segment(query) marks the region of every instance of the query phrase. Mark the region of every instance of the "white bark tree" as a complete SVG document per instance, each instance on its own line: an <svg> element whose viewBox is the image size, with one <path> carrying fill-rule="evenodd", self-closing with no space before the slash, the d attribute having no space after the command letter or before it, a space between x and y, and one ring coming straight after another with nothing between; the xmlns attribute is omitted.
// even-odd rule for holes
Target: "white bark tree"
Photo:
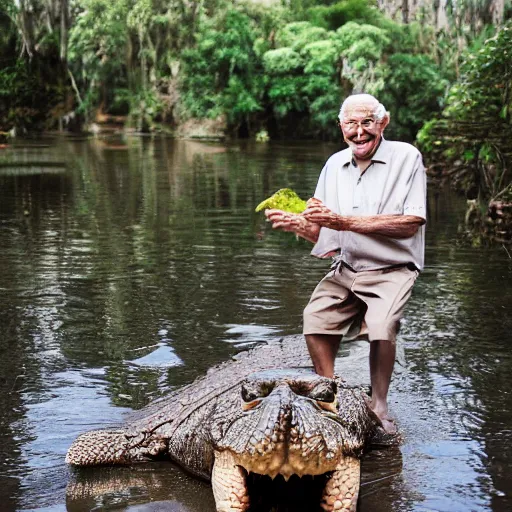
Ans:
<svg viewBox="0 0 512 512"><path fill-rule="evenodd" d="M505 0L499 0L377 0L378 8L395 20L409 23L413 21L419 21L426 22L435 26L437 30L447 29L454 17L460 22L476 28L490 22L499 25L504 21Z"/></svg>

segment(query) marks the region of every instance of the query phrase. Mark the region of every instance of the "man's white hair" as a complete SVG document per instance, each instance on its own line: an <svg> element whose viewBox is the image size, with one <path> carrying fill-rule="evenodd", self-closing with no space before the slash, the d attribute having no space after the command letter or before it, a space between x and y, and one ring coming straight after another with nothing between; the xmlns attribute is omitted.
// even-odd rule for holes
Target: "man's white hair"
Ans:
<svg viewBox="0 0 512 512"><path fill-rule="evenodd" d="M376 104L373 114L377 120L382 120L387 114L385 107L373 96L369 94L354 94L346 98L341 105L338 118L342 122L344 118L345 111L348 103L352 103L356 100L360 100L363 102L371 102Z"/></svg>

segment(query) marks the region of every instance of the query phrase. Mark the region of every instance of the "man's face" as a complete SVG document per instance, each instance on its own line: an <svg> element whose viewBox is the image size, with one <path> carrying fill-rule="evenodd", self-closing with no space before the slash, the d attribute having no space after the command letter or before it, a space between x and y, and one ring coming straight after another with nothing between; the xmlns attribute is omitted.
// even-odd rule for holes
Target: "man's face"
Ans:
<svg viewBox="0 0 512 512"><path fill-rule="evenodd" d="M377 149L381 139L382 134L389 121L387 116L381 120L377 120L374 114L376 105L361 103L347 106L345 109L344 116L340 123L344 139L352 150L354 158L358 160L368 160L373 156Z"/></svg>

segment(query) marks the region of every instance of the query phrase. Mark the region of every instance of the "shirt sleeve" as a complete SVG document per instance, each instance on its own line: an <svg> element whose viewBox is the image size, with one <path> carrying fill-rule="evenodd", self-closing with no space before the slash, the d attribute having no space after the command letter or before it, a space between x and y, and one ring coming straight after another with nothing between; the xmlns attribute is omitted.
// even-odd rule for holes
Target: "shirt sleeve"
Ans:
<svg viewBox="0 0 512 512"><path fill-rule="evenodd" d="M315 191L314 198L318 199L325 203L326 199L326 191L327 171L328 163L326 163L323 168L319 177Z"/></svg>
<svg viewBox="0 0 512 512"><path fill-rule="evenodd" d="M426 220L426 173L423 164L421 154L418 153L410 180L408 190L404 204L404 215L412 215L420 217Z"/></svg>
<svg viewBox="0 0 512 512"><path fill-rule="evenodd" d="M319 237L311 252L312 255L319 258L327 258L333 251L337 251L340 247L339 236L339 232L328 228L322 227L320 230ZM314 196L325 204L328 200L327 187L329 160L325 165L319 177Z"/></svg>

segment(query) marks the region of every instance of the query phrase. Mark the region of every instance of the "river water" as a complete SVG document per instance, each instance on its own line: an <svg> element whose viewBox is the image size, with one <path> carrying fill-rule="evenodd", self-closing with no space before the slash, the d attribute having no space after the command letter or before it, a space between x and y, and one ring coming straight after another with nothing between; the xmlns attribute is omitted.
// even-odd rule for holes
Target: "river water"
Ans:
<svg viewBox="0 0 512 512"><path fill-rule="evenodd" d="M277 189L291 186L305 199L311 195L324 160L338 148L331 144L222 144L115 136L99 138L45 138L17 143L0 152L0 510L74 511L101 510L214 512L210 486L165 463L128 468L94 468L76 475L63 463L66 450L78 433L119 422L125 413L204 373L209 367L254 344L300 332L302 310L328 263L311 258L308 245L289 234L272 232L254 206ZM464 216L464 201L449 192L430 190L426 267L417 282L399 338L406 355L405 369L395 382L390 397L392 410L406 439L400 449L374 450L363 458L360 512L430 511L512 511L512 315L512 261L505 248L471 248L460 241L459 228Z"/></svg>

